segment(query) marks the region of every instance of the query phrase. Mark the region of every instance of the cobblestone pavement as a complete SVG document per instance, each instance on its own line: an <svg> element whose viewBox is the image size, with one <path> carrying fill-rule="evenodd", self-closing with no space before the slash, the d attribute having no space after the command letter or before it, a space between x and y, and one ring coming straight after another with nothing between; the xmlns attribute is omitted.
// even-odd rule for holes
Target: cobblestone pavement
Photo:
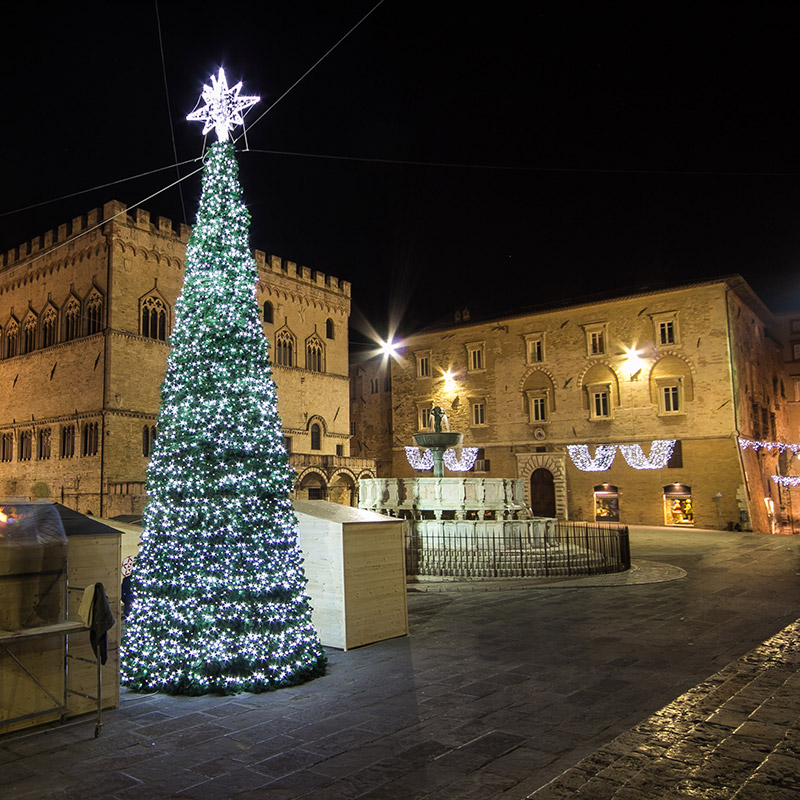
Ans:
<svg viewBox="0 0 800 800"><path fill-rule="evenodd" d="M622 578L535 581L509 592L509 583L446 591L412 591L409 595L411 636L344 652L331 650L329 674L308 684L267 694L193 698L123 693L121 707L105 714L102 736L94 740L92 720L0 740L0 796L5 800L60 798L131 800L135 798L333 798L521 800L579 796L597 798L781 798L798 796L798 675L800 538L719 532L633 529L632 550L637 569Z"/></svg>

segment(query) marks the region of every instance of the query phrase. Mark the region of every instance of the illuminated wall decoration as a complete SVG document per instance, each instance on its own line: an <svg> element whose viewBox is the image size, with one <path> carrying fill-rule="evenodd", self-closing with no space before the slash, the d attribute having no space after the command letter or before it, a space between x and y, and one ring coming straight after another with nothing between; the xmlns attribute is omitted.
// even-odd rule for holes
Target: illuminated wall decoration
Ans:
<svg viewBox="0 0 800 800"><path fill-rule="evenodd" d="M651 444L650 455L646 458L640 444L628 444L619 446L623 456L628 465L638 470L651 470L664 468L672 455L676 440L653 440Z"/></svg>
<svg viewBox="0 0 800 800"><path fill-rule="evenodd" d="M582 471L591 472L600 472L608 470L613 462L616 455L617 445L597 445L594 458L589 455L589 447L585 444L578 445L568 445L567 449L571 459L575 466Z"/></svg>
<svg viewBox="0 0 800 800"><path fill-rule="evenodd" d="M742 450L752 449L756 452L761 449L765 449L769 451L774 450L781 452L788 450L796 455L800 450L800 443L784 443L771 441L751 440L740 437L738 441Z"/></svg>
<svg viewBox="0 0 800 800"><path fill-rule="evenodd" d="M454 449L446 449L443 455L443 460L446 467L452 471L468 471L473 467L480 448L470 447L463 447L459 458Z"/></svg>

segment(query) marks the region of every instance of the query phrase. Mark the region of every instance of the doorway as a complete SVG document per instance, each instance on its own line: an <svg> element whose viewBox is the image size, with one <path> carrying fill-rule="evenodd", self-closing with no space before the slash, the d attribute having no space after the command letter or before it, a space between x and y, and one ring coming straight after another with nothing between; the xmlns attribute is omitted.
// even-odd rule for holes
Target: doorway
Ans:
<svg viewBox="0 0 800 800"><path fill-rule="evenodd" d="M554 476L548 469L538 468L531 473L530 484L531 507L535 517L556 517L556 510Z"/></svg>

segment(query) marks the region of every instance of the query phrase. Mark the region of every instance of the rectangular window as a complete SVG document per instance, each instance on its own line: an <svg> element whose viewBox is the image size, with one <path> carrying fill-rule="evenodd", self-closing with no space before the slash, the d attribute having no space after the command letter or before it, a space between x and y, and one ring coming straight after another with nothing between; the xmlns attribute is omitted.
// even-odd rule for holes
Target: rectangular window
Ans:
<svg viewBox="0 0 800 800"><path fill-rule="evenodd" d="M800 333L800 319L795 319L791 321L791 326L790 326L792 334L793 333Z"/></svg>
<svg viewBox="0 0 800 800"><path fill-rule="evenodd" d="M679 386L677 385L662 386L662 395L663 413L674 413L680 411Z"/></svg>
<svg viewBox="0 0 800 800"><path fill-rule="evenodd" d="M350 435L355 437L356 433L356 422L351 420L350 425Z"/></svg>
<svg viewBox="0 0 800 800"><path fill-rule="evenodd" d="M484 343L475 343L466 345L467 351L467 359L468 371L479 371L485 369L484 347Z"/></svg>
<svg viewBox="0 0 800 800"><path fill-rule="evenodd" d="M51 429L49 428L40 429L38 433L38 439L37 458L40 460L47 460L51 458Z"/></svg>
<svg viewBox="0 0 800 800"><path fill-rule="evenodd" d="M430 369L430 355L427 353L416 353L417 373L417 377L430 377L431 372Z"/></svg>
<svg viewBox="0 0 800 800"><path fill-rule="evenodd" d="M418 409L418 424L420 430L425 430L431 427L432 420L431 415L432 408L430 406L426 407L422 407Z"/></svg>
<svg viewBox="0 0 800 800"><path fill-rule="evenodd" d="M609 394L608 390L596 390L591 393L592 415L595 418L609 418Z"/></svg>
<svg viewBox="0 0 800 800"><path fill-rule="evenodd" d="M476 401L472 403L472 426L481 426L486 424L486 410L484 401Z"/></svg>
<svg viewBox="0 0 800 800"><path fill-rule="evenodd" d="M604 323L595 323L588 326L584 326L586 336L587 354L591 356L607 354L607 325Z"/></svg>
<svg viewBox="0 0 800 800"><path fill-rule="evenodd" d="M82 456L90 456L97 455L98 449L98 422L89 422L84 424L82 431Z"/></svg>
<svg viewBox="0 0 800 800"><path fill-rule="evenodd" d="M379 380L376 378L372 378L370 381L371 394L375 394L379 392Z"/></svg>
<svg viewBox="0 0 800 800"><path fill-rule="evenodd" d="M486 459L484 448L479 448L477 456L473 466L473 471L478 472L490 472L490 460Z"/></svg>
<svg viewBox="0 0 800 800"><path fill-rule="evenodd" d="M285 450L287 454L292 454L292 437L284 436L283 439L283 445Z"/></svg>
<svg viewBox="0 0 800 800"><path fill-rule="evenodd" d="M528 340L528 363L536 363L544 361L543 354L543 342L541 338Z"/></svg>
<svg viewBox="0 0 800 800"><path fill-rule="evenodd" d="M682 444L681 440L676 440L671 456L667 463L667 468L683 468L682 448Z"/></svg>
<svg viewBox="0 0 800 800"><path fill-rule="evenodd" d="M800 343L792 343L792 356L794 361L800 360Z"/></svg>
<svg viewBox="0 0 800 800"><path fill-rule="evenodd" d="M530 407L531 421L536 422L543 422L547 420L546 407L546 397L542 396L538 396L536 397L531 397L530 402Z"/></svg>
<svg viewBox="0 0 800 800"><path fill-rule="evenodd" d="M673 320L668 320L666 321L662 321L658 323L658 331L659 345L675 344L675 328Z"/></svg>
<svg viewBox="0 0 800 800"><path fill-rule="evenodd" d="M343 457L344 455L344 446L341 444L337 444L336 447L336 453L337 457Z"/></svg>

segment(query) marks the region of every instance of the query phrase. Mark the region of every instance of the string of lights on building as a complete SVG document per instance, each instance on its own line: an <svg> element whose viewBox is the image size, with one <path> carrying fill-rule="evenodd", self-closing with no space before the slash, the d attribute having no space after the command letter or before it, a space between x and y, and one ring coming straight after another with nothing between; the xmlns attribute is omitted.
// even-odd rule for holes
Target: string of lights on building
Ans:
<svg viewBox="0 0 800 800"><path fill-rule="evenodd" d="M596 446L594 458L590 454L588 445L584 444L567 446L567 450L574 465L583 472L601 472L606 471L612 466L618 448L628 465L636 470L651 470L664 468L671 457L677 440L652 440L649 457L645 455L640 444L600 445Z"/></svg>

